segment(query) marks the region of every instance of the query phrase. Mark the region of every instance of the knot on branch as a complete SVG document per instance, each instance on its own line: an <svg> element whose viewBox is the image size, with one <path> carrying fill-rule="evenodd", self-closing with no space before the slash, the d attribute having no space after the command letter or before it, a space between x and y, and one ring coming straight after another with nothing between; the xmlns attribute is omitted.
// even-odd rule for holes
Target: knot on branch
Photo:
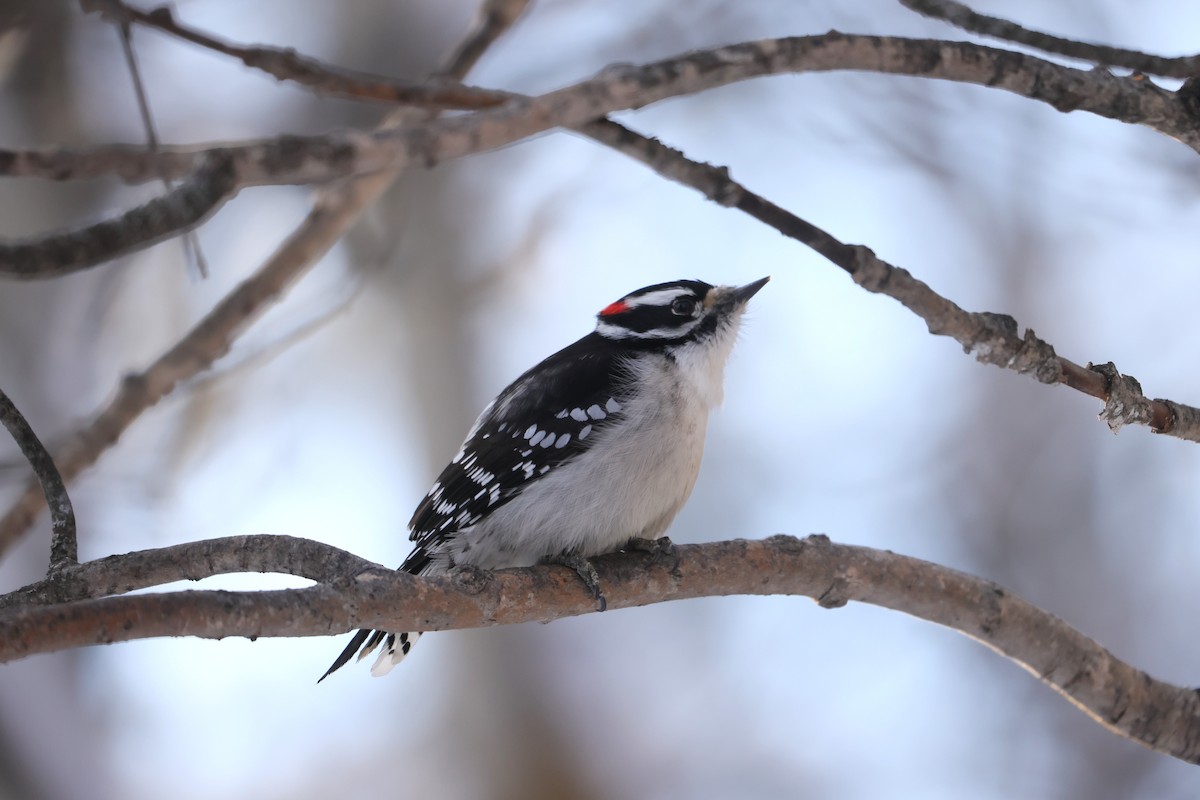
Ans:
<svg viewBox="0 0 1200 800"><path fill-rule="evenodd" d="M1117 433L1121 427L1130 424L1149 424L1153 418L1152 402L1144 396L1139 382L1132 377L1120 374L1111 361L1101 365L1088 364L1088 368L1104 377L1106 381L1108 397L1103 408L1098 417L1107 424L1112 432Z"/></svg>
<svg viewBox="0 0 1200 800"><path fill-rule="evenodd" d="M1030 375L1041 383L1054 384L1060 380L1061 366L1053 347L1037 337L1032 329L1027 329L1023 337L1018 336L1018 325L1015 319L1008 315L989 312L981 312L970 315L976 329L968 342L964 345L964 351L974 355L979 362L1013 370L1019 373Z"/></svg>
<svg viewBox="0 0 1200 800"><path fill-rule="evenodd" d="M892 273L895 268L878 258L870 248L862 245L848 245L847 248L850 252L850 271L853 281L864 289L873 293L879 293L884 291L892 277Z"/></svg>
<svg viewBox="0 0 1200 800"><path fill-rule="evenodd" d="M743 187L732 179L728 167L720 166L706 165L709 179L703 190L706 197L711 201L724 207L731 208L737 207L744 193Z"/></svg>
<svg viewBox="0 0 1200 800"><path fill-rule="evenodd" d="M851 598L851 583L845 576L839 575L832 582L825 591L816 598L817 604L826 609L832 609L844 607Z"/></svg>
<svg viewBox="0 0 1200 800"><path fill-rule="evenodd" d="M1021 347L1011 361L1009 367L1022 374L1028 374L1044 384L1054 384L1059 382L1061 375L1061 365L1052 345L1038 338L1032 329L1026 328Z"/></svg>
<svg viewBox="0 0 1200 800"><path fill-rule="evenodd" d="M1007 368L1020 351L1016 343L1020 341L1017 322L1012 316L990 312L978 312L970 315L975 328L967 342L963 344L964 352L974 355L978 362Z"/></svg>
<svg viewBox="0 0 1200 800"><path fill-rule="evenodd" d="M1200 123L1200 76L1194 76L1187 79L1176 92L1175 96L1180 106L1189 117L1195 122Z"/></svg>

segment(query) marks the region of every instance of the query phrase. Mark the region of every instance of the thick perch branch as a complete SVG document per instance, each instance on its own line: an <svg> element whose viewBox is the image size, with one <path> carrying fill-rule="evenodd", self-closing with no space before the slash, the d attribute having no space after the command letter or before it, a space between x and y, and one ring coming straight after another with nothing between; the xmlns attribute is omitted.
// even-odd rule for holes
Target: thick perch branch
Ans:
<svg viewBox="0 0 1200 800"><path fill-rule="evenodd" d="M705 596L792 594L808 596L830 609L854 600L901 611L964 633L1020 664L1105 727L1157 751L1200 764L1200 696L1189 689L1161 682L1129 665L1059 619L989 581L931 563L883 551L831 543L828 538L775 536L763 541L740 540L678 547L679 567L673 573L671 559L621 554L596 559L610 610ZM135 595L12 609L0 612L0 662L72 647L165 636L197 636L202 638L331 635L362 627L401 630L436 630L547 621L594 612L594 602L568 568L546 567L489 573L464 572L431 579L381 569L342 553L343 580L302 589L256 592L193 591ZM316 542L259 536L254 545L263 552L257 563L290 570L290 564L304 564L305 575L324 569L313 567L339 551ZM133 573L144 574L156 555L139 553L107 559L108 586L146 585L144 581L118 578L125 562ZM236 538L184 546L206 548L214 563L234 565L244 544ZM183 577L182 569L159 565L160 577ZM211 568L195 566L195 574L214 574Z"/></svg>

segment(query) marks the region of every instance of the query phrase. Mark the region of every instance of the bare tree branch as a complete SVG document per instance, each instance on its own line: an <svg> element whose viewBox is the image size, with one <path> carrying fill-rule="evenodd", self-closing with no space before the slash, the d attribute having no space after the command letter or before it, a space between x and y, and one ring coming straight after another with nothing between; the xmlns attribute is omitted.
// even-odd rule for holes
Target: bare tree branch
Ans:
<svg viewBox="0 0 1200 800"><path fill-rule="evenodd" d="M1068 39L1028 29L1004 19L977 13L967 6L954 0L900 0L902 5L925 16L941 20L970 32L1031 47L1045 52L1096 63L1106 66L1123 67L1143 73L1168 77L1187 78L1200 74L1200 56L1167 57L1149 54L1139 51Z"/></svg>
<svg viewBox="0 0 1200 800"><path fill-rule="evenodd" d="M210 50L235 58L251 68L262 71L281 81L294 81L321 93L361 100L436 109L476 109L496 106L507 100L507 94L465 86L455 80L443 77L424 84L412 83L331 66L299 54L295 50L261 46L245 47L224 42L176 21L169 6L162 6L146 13L117 0L83 0L84 10L95 10L125 26L136 23L155 29ZM490 42L478 42L479 54Z"/></svg>
<svg viewBox="0 0 1200 800"><path fill-rule="evenodd" d="M174 147L164 146L153 152L140 145L125 144L83 148L60 148L20 151L0 149L0 176L16 178L35 178L52 181L86 180L113 175L130 184L138 184L165 178L178 179L187 177L198 168L202 158L213 148L204 146Z"/></svg>
<svg viewBox="0 0 1200 800"><path fill-rule="evenodd" d="M181 184L167 193L116 217L73 231L19 241L0 241L0 276L23 279L44 279L62 277L125 253L148 247L190 230L213 214L238 188L231 162L216 151L210 151L202 156L201 165Z"/></svg>
<svg viewBox="0 0 1200 800"><path fill-rule="evenodd" d="M152 154L159 150L159 139L136 55L133 48L131 25L128 20L118 20L117 27L123 53L132 82L139 112L146 135L148 149ZM183 246L190 260L195 266L200 277L206 278L208 274L207 265L197 237L193 230L188 230L183 235ZM173 187L173 181L163 175L161 179L165 190L170 191Z"/></svg>
<svg viewBox="0 0 1200 800"><path fill-rule="evenodd" d="M63 480L51 456L25 418L4 392L0 390L0 422L9 432L33 470L46 502L51 512L52 530L50 553L50 573L54 573L77 563L78 553L74 510Z"/></svg>
<svg viewBox="0 0 1200 800"><path fill-rule="evenodd" d="M345 582L358 575L373 571L388 573L392 571L350 553L316 541L287 536L265 535L245 535L206 540L112 556L60 569L41 581L0 596L0 610L36 605L59 604L125 593L184 580L196 581L217 575L237 573L283 573L331 584Z"/></svg>
<svg viewBox="0 0 1200 800"><path fill-rule="evenodd" d="M1190 689L1161 682L1123 662L1088 637L994 583L932 563L869 548L833 544L825 536L775 536L762 541L740 540L678 547L679 567L673 571L673 559L623 553L596 559L610 610L705 596L793 594L811 597L828 609L858 601L896 610L957 630L1017 662L1103 726L1159 752L1193 763L1200 763L1200 697ZM195 636L204 638L331 635L354 629L437 630L547 621L594 612L594 602L569 568L541 567L492 573L468 571L437 578L422 578L399 572L359 569L340 583L293 590L250 592L196 591L114 597L0 612L0 662L72 647L165 636ZM119 561L143 554L110 558L112 574L120 573ZM289 539L283 544L290 553L307 546ZM261 540L255 546L269 551L273 543ZM282 567L289 555L268 562Z"/></svg>
<svg viewBox="0 0 1200 800"><path fill-rule="evenodd" d="M1149 425L1153 431L1200 443L1200 410L1167 400L1150 400L1144 396L1136 380L1119 374L1111 364L1096 368L1080 366L1056 354L1053 347L1037 337L1030 328L1021 336L1018 323L1011 316L986 312L968 312L904 270L882 260L866 247L843 243L824 230L761 197L730 178L728 169L690 160L679 151L606 119L583 126L580 131L592 138L638 160L665 177L698 190L715 203L740 210L805 245L846 271L864 289L892 297L925 321L931 334L950 336L979 361L1026 374L1043 383L1060 383L1107 402L1101 416L1114 432L1127 423Z"/></svg>
<svg viewBox="0 0 1200 800"><path fill-rule="evenodd" d="M829 33L822 36L764 40L691 53L642 66L612 66L589 80L533 98L515 97L499 107L372 134L342 131L319 137L290 137L231 145L214 151L228 159L235 187L322 182L382 170L425 166L510 144L554 127L576 128L618 110L638 108L670 97L697 92L750 78L783 73L852 69L944 79L998 88L1049 104L1061 111L1083 110L1121 121L1147 125L1200 151L1200 134L1189 104L1147 81L1073 69L1024 54L966 43ZM0 273L27 278L40 276L29 244L0 247ZM159 240L152 239L122 238L120 247L96 248L83 263L72 262L76 270ZM42 154L34 158L10 154L0 165L54 162L57 176L67 172L64 155ZM177 230L191 229L202 217L183 220ZM118 154L102 150L105 163L112 163ZM216 197L217 204L232 195Z"/></svg>

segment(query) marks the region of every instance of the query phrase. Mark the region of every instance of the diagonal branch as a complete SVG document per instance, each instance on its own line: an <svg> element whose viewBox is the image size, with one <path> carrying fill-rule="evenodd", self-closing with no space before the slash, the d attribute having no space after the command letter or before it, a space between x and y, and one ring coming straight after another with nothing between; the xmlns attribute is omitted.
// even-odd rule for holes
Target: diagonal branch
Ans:
<svg viewBox="0 0 1200 800"><path fill-rule="evenodd" d="M1056 354L1053 347L1027 329L1022 336L1017 321L1010 316L988 312L968 312L904 270L879 259L870 249L859 245L847 245L820 228L745 188L731 178L728 169L688 159L682 152L605 119L582 127L580 132L643 163L665 177L695 189L718 204L737 209L805 245L848 273L863 289L892 297L926 322L930 333L952 337L979 361L1026 374L1043 383L1060 383L1106 402L1101 416L1114 431L1126 424L1145 424L1156 432L1200 443L1200 409L1167 400L1146 398L1136 380L1120 374L1111 364L1083 367Z"/></svg>
<svg viewBox="0 0 1200 800"><path fill-rule="evenodd" d="M126 20L120 20L116 26L121 43L123 53L132 81L136 100L143 127L146 135L149 152L156 152L159 147L159 141L141 71L133 46L131 24ZM206 278L208 274L207 264L195 232L190 230L183 234L184 249L190 260L195 266L200 277ZM162 176L162 182L165 189L169 191L173 188L173 182L168 178Z"/></svg>
<svg viewBox="0 0 1200 800"><path fill-rule="evenodd" d="M1078 631L994 583L932 563L879 550L831 543L826 536L776 536L760 541L739 540L678 547L678 569L671 559L618 553L595 560L611 610L705 596L790 594L812 597L827 609L858 601L896 610L957 630L1013 660L1109 730L1132 739L1155 751L1200 764L1200 696L1189 689L1167 684L1133 668ZM194 591L114 597L0 612L0 662L72 647L165 636L242 637L331 635L358 628L437 630L547 621L594 611L594 602L571 571L560 566L492 572L466 572L438 578L422 578L399 572L371 570L337 584L279 591L247 592Z"/></svg>
<svg viewBox="0 0 1200 800"><path fill-rule="evenodd" d="M900 0L902 5L925 16L941 20L966 31L1027 46L1045 52L1104 65L1126 68L1147 74L1185 79L1200 74L1200 56L1167 57L1149 54L1139 51L1068 39L1025 28L1008 20L978 13L956 0Z"/></svg>

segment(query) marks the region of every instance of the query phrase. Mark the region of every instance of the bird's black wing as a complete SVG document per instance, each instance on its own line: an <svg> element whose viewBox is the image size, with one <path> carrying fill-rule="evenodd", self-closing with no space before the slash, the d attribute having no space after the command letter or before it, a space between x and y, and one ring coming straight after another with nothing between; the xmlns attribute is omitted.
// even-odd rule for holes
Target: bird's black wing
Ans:
<svg viewBox="0 0 1200 800"><path fill-rule="evenodd" d="M621 355L594 332L551 356L513 382L484 410L457 454L416 509L409 525L416 548L401 569L419 573L428 561L430 548L460 529L471 526L515 497L531 484L587 449L601 429L620 417L628 392Z"/></svg>

